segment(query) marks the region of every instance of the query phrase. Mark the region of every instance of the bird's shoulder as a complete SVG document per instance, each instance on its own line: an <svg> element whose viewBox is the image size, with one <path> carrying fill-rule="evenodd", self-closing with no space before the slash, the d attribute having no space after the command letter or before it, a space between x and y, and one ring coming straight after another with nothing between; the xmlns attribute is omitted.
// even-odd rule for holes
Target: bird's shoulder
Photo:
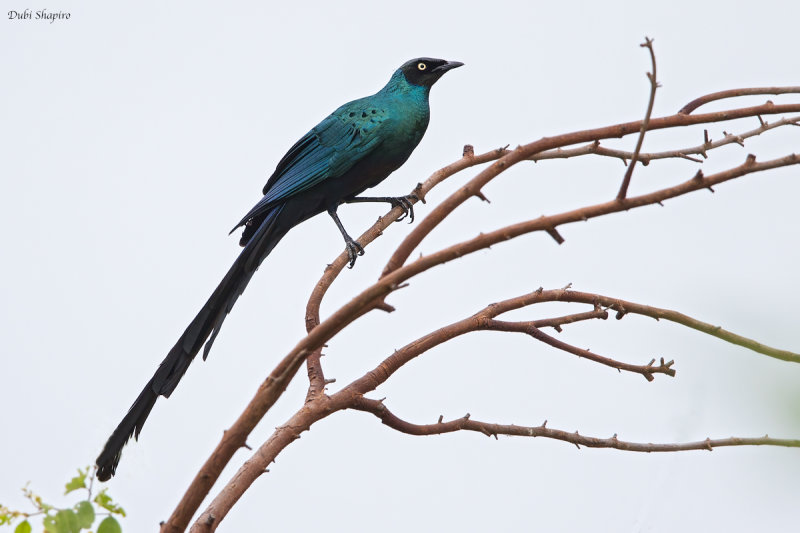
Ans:
<svg viewBox="0 0 800 533"><path fill-rule="evenodd" d="M341 106L314 127L295 143L278 163L274 172L263 189L263 194L279 195L282 186L300 179L308 185L343 172L353 165L360 157L369 153L377 147L383 137L379 132L392 122L391 109L381 101L367 97L349 102Z"/></svg>
<svg viewBox="0 0 800 533"><path fill-rule="evenodd" d="M312 130L316 132L322 145L328 145L331 141L335 142L342 134L362 137L367 136L374 132L379 131L390 125L394 119L395 111L390 101L373 97L366 97L346 103L338 108L322 122Z"/></svg>

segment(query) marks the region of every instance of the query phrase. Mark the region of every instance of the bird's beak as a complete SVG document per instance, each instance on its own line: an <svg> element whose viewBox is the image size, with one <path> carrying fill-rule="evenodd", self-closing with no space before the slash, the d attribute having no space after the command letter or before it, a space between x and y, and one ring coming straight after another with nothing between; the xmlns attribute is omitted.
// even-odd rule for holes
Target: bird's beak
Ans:
<svg viewBox="0 0 800 533"><path fill-rule="evenodd" d="M456 61L448 61L448 62L433 69L432 72L437 73L444 73L452 69L457 68L464 65L464 63Z"/></svg>

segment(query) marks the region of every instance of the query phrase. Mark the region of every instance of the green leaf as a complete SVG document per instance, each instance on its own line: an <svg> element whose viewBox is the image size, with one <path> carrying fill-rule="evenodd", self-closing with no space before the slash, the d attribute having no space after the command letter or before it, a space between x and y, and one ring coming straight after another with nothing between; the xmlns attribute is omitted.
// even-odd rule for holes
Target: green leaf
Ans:
<svg viewBox="0 0 800 533"><path fill-rule="evenodd" d="M111 497L107 493L107 487L98 493L94 499L94 502L99 506L107 510L112 513L116 514L120 514L122 517L126 516L124 509L119 506L113 502Z"/></svg>
<svg viewBox="0 0 800 533"><path fill-rule="evenodd" d="M57 512L55 518L58 530L58 533L79 533L81 528L78 524L78 519L76 513L68 508Z"/></svg>
<svg viewBox="0 0 800 533"><path fill-rule="evenodd" d="M66 485L65 495L71 492L82 488L86 488L86 480L88 469L85 471L78 469L78 476L73 477Z"/></svg>
<svg viewBox="0 0 800 533"><path fill-rule="evenodd" d="M98 525L97 533L121 533L122 531L121 527L117 520L112 516L108 516Z"/></svg>
<svg viewBox="0 0 800 533"><path fill-rule="evenodd" d="M90 501L86 500L78 503L74 508L76 513L78 524L82 529L89 529L95 520L95 511Z"/></svg>
<svg viewBox="0 0 800 533"><path fill-rule="evenodd" d="M46 533L62 533L56 521L55 516L50 515L46 515L43 520L43 525Z"/></svg>
<svg viewBox="0 0 800 533"><path fill-rule="evenodd" d="M30 523L26 520L23 521L16 526L14 533L31 533L32 529Z"/></svg>

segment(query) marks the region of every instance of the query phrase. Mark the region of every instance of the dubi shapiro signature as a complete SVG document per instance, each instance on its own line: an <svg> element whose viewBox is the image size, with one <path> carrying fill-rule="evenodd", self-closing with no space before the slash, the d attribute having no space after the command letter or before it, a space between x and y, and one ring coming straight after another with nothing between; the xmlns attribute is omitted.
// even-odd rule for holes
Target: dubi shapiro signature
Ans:
<svg viewBox="0 0 800 533"><path fill-rule="evenodd" d="M71 18L71 13L62 11L49 11L46 9L42 9L34 11L30 9L25 9L20 11L16 10L11 10L7 12L8 18L10 20L36 20L47 21L51 24L58 20L67 20Z"/></svg>

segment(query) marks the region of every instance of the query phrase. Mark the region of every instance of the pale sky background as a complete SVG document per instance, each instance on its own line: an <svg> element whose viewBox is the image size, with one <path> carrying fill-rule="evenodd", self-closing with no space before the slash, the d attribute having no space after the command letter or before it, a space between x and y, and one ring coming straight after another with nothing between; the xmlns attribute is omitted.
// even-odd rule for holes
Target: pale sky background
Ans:
<svg viewBox="0 0 800 533"><path fill-rule="evenodd" d="M66 9L69 21L0 21L0 240L4 252L0 280L0 503L24 508L19 487L27 483L59 505L64 483L79 466L89 465L158 364L224 274L240 248L227 231L260 197L260 189L283 153L305 132L343 102L378 91L401 62L422 55L462 61L467 66L447 74L432 92L432 120L426 136L408 163L373 192L398 196L459 155L466 142L480 152L570 131L639 119L645 110L649 61L642 37L655 37L660 89L653 115L669 115L700 94L728 88L800 84L797 56L800 2L749 2L370 2L282 3L120 2L3 3L5 9ZM759 447L660 455L584 449L560 442L464 433L422 438L397 434L366 413L341 413L320 423L287 449L235 507L218 531L480 531L503 530L632 532L794 530L798 522L800 450ZM798 351L798 167L751 176L653 207L561 228L562 246L543 233L524 237L425 273L389 299L397 313L372 313L329 343L325 372L343 386L403 344L497 301L536 289L566 286L675 309L776 347ZM800 368L671 324L630 316L622 320L568 326L558 338L636 364L661 356L676 360L677 378L658 376L653 383L554 350L519 335L477 332L414 360L375 394L402 418L423 424L471 413L474 419L550 427L646 442L688 441L737 435L800 438ZM124 531L152 531L170 514L195 472L277 361L303 336L305 303L324 266L343 249L341 237L326 215L293 229L264 264L226 322L207 362L195 362L171 399L158 401L138 443L129 445L109 489L129 513ZM625 171L620 161L586 157L578 160L521 164L485 188L491 204L470 200L420 248L423 254L507 224L612 198ZM322 311L327 314L374 280L410 226L396 223L331 289ZM799 151L800 128L786 128L717 152L703 167L707 173L738 164L752 151L762 160ZM632 194L689 178L700 165L676 160L637 169ZM307 385L303 371L249 440L258 446L301 405ZM697 145L703 128L646 137L645 151ZM347 206L340 211L350 234L359 235L385 208L374 206ZM419 219L478 169L453 178L416 209ZM757 127L753 120L707 126L712 138ZM764 102L764 96L708 106L708 110ZM243 449L221 477L225 482L249 455ZM514 316L534 318L564 311L553 306ZM634 147L634 136L608 146Z"/></svg>

